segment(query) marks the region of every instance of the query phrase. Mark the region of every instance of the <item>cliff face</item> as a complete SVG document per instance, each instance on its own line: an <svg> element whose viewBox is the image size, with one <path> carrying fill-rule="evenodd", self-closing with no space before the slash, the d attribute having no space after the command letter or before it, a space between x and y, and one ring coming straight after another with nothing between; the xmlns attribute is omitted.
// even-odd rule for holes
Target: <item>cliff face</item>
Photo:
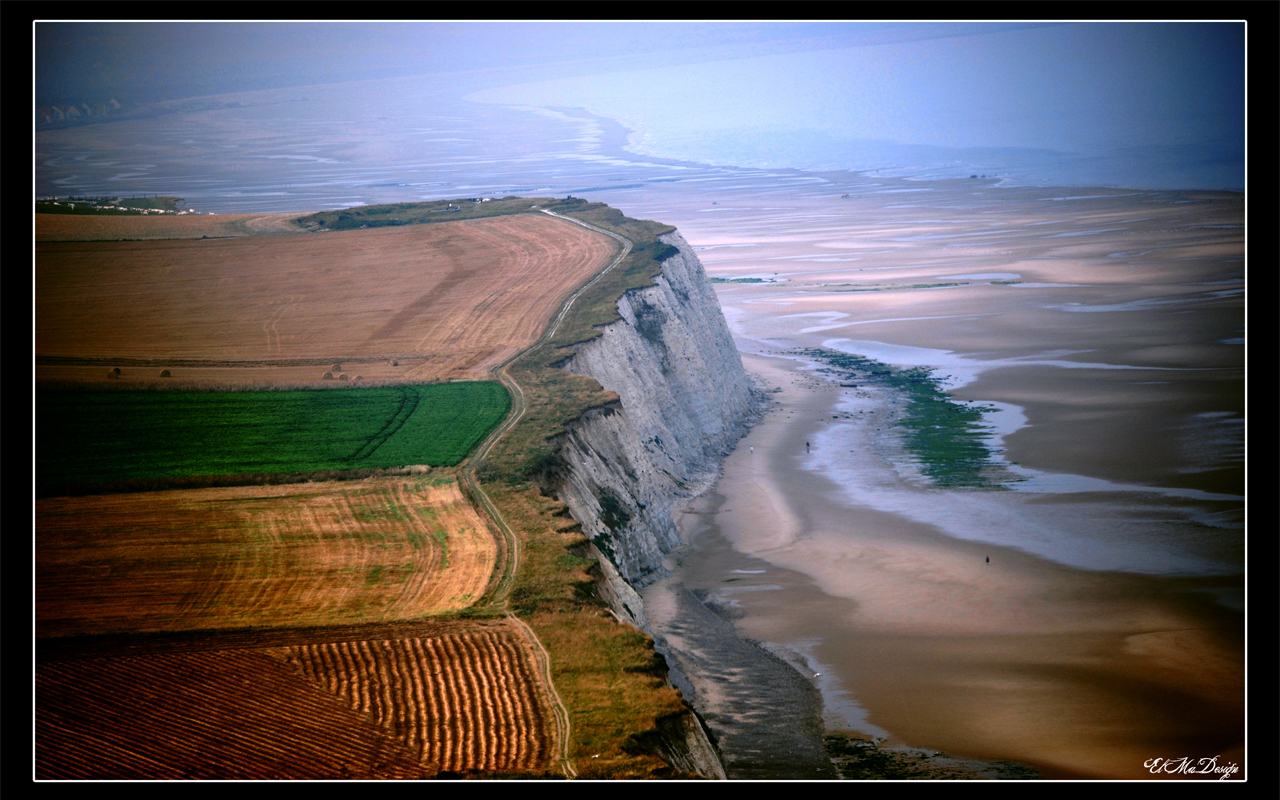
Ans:
<svg viewBox="0 0 1280 800"><path fill-rule="evenodd" d="M681 543L673 518L674 506L708 488L717 476L721 459L745 433L753 412L753 391L714 294L697 257L678 232L660 238L680 252L664 261L653 286L628 292L617 302L622 319L605 327L602 336L578 347L576 355L564 366L568 371L592 377L621 398L618 405L594 410L570 426L557 452L567 467L553 481L551 488L568 507L608 563L602 563L615 611L648 628L634 590L666 575L662 557ZM620 576L630 586L619 586L613 574Z"/></svg>
<svg viewBox="0 0 1280 800"><path fill-rule="evenodd" d="M746 432L761 402L751 385L700 261L678 232L661 237L661 241L678 249L678 254L665 260L653 286L627 292L617 302L622 319L603 328L603 335L579 347L564 369L591 377L620 397L620 403L591 411L567 427L557 445L562 467L548 477L548 489L567 505L591 542L603 575L598 588L617 616L652 632L638 588L667 575L662 557L681 543L672 513L679 504L709 488L718 476L720 461ZM724 766L701 721L691 714L664 722L651 742L643 743L675 767L711 778L725 778Z"/></svg>

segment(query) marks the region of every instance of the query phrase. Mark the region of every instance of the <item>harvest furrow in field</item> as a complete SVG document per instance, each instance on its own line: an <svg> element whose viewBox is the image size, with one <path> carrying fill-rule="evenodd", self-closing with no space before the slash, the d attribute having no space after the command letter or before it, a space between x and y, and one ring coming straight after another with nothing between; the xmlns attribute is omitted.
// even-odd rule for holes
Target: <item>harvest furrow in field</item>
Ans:
<svg viewBox="0 0 1280 800"><path fill-rule="evenodd" d="M460 718L464 721L464 732L461 738L463 749L461 753L461 764L481 766L483 749L482 738L487 729L484 718L484 695L476 681L476 668L472 654L460 637L445 637L442 642L454 668L461 694Z"/></svg>
<svg viewBox="0 0 1280 800"><path fill-rule="evenodd" d="M412 777L427 776L414 754L368 719L356 716L331 695L310 688L276 660L256 651L222 651L43 663L37 682L36 764L38 777L263 778L340 777L354 768L358 774Z"/></svg>
<svg viewBox="0 0 1280 800"><path fill-rule="evenodd" d="M518 734L505 744L503 757L505 769L517 769L526 767L529 761L538 756L534 751L534 742L541 737L542 727L545 723L528 701L529 696L535 691L534 684L523 684L517 676L517 671L513 669L512 658L521 659L523 654L506 651L503 641L488 636L487 646L498 669L498 692L504 703L504 713L512 720L536 720L536 725L522 725L518 727Z"/></svg>
<svg viewBox="0 0 1280 800"><path fill-rule="evenodd" d="M488 689L493 705L492 710L495 721L497 730L510 729L517 718L513 711L508 693L510 688L502 676L504 667L498 658L487 633L479 633L473 639L473 643L479 654L480 662L484 665ZM518 735L510 737L497 737L493 740L489 758L489 769L502 769L508 766L511 750L518 745Z"/></svg>
<svg viewBox="0 0 1280 800"><path fill-rule="evenodd" d="M458 663L454 649L450 645L451 637L443 637L432 642L435 651L443 666L442 676L446 685L446 698L449 704L448 718L450 723L442 764L446 769L457 770L467 761L469 754L469 738L473 729L468 715L473 709L461 667Z"/></svg>
<svg viewBox="0 0 1280 800"><path fill-rule="evenodd" d="M424 765L436 764L447 770L536 770L545 765L545 736L540 731L546 719L525 661L528 656L522 647L512 645L508 631L479 631L470 634L446 635L424 639L389 639L288 647L286 656L309 681L338 695L354 709L368 715L414 750Z"/></svg>

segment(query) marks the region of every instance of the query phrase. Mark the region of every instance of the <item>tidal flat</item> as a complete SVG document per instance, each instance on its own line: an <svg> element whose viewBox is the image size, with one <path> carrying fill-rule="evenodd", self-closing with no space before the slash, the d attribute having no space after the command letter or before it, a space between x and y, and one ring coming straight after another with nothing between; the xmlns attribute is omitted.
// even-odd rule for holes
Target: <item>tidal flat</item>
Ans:
<svg viewBox="0 0 1280 800"><path fill-rule="evenodd" d="M1169 750L1244 764L1244 211L1238 194L1004 188L984 181L900 181L863 178L784 193L778 185L735 191L732 216L690 202L662 212L700 250L749 371L775 392L773 409L730 456L716 490L692 504L682 519L687 548L670 561L678 582L729 609L744 636L799 655L823 694L827 729L885 738L886 746L934 749L955 757L1021 763L1047 778L1150 778L1144 762ZM966 423L988 452L962 452L949 473L921 454L921 430L936 436ZM932 409L954 408L944 426L919 417L920 391L935 392ZM993 488L954 476L999 475Z"/></svg>

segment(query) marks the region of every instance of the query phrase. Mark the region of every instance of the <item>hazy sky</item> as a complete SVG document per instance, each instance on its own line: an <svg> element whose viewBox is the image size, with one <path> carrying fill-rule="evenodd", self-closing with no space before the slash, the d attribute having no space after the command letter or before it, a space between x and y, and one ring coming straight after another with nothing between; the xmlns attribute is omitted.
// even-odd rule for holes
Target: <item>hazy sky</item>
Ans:
<svg viewBox="0 0 1280 800"><path fill-rule="evenodd" d="M447 23L38 23L36 27L36 105L118 99L125 103L257 89L426 74L476 101L514 105L579 106L624 121L655 154L729 163L759 151L763 163L803 167L841 165L840 155L872 143L949 148L1019 148L1120 159L1140 150L1149 158L1229 162L1230 185L1243 185L1245 82L1244 23L719 23L453 22Z"/></svg>
<svg viewBox="0 0 1280 800"><path fill-rule="evenodd" d="M927 23L657 22L601 23L567 22L307 23L36 23L36 87L38 104L69 102L82 93L120 92L146 100L249 89L434 72L488 73L527 68L524 79L558 77L668 63L684 63L795 51L961 35L981 30L1032 27L1042 23Z"/></svg>
<svg viewBox="0 0 1280 800"><path fill-rule="evenodd" d="M585 105L609 116L632 117L652 124L657 113L668 118L667 126L689 131L716 131L770 127L811 130L847 139L886 139L905 143L954 147L1021 147L1079 151L1224 139L1243 141L1244 115L1243 26L1237 25L1115 24L1071 24L915 41L841 47L554 80L486 91L474 97L495 101L536 105Z"/></svg>

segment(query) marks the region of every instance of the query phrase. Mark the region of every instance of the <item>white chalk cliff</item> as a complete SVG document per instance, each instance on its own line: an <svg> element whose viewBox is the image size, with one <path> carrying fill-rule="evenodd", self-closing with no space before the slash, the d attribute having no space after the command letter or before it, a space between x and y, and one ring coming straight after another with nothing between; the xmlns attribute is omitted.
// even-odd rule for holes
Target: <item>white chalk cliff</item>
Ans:
<svg viewBox="0 0 1280 800"><path fill-rule="evenodd" d="M652 632L637 589L667 575L662 557L681 544L673 514L679 505L709 488L718 477L721 460L746 432L761 402L743 367L714 292L696 255L678 232L660 238L679 252L665 260L652 286L626 292L617 303L621 319L602 328L602 336L576 347L576 353L564 366L567 371L591 377L620 397L619 403L589 411L570 425L557 442L561 467L546 476L546 487L566 504L591 541L603 574L599 590L618 616ZM718 759L697 758L696 752L690 754L700 773L712 777L724 777ZM693 730L688 743L691 751L699 750L706 737Z"/></svg>
<svg viewBox="0 0 1280 800"><path fill-rule="evenodd" d="M635 589L666 575L661 558L681 543L673 518L674 506L710 487L718 475L721 460L745 433L754 409L752 388L714 293L697 256L677 232L660 238L680 252L665 260L652 286L627 292L617 302L622 319L603 327L601 337L577 346L575 355L563 366L567 371L591 377L620 396L620 404L590 411L571 425L559 442L558 456L567 465L551 486L614 569Z"/></svg>

